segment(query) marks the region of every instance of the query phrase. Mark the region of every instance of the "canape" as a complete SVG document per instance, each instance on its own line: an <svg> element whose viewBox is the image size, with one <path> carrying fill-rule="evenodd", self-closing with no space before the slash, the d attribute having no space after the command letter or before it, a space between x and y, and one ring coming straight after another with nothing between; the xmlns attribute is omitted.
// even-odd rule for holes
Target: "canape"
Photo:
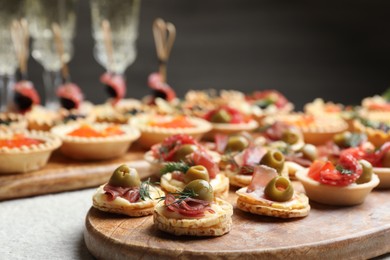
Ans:
<svg viewBox="0 0 390 260"><path fill-rule="evenodd" d="M157 199L164 194L158 187L154 186L148 181L141 182L140 178L136 169L130 168L126 165L121 165L115 170L107 183L100 186L93 196L93 206L102 211L127 215L133 217L139 217L153 214L154 207L157 203Z"/></svg>
<svg viewBox="0 0 390 260"><path fill-rule="evenodd" d="M135 141L140 135L138 130L129 126L108 124L101 123L87 124L73 123L75 124L61 125L57 126L51 129L51 132L58 136L62 139L63 143L60 149L63 154L71 158L78 160L98 160L114 158L123 155L129 148L133 141Z"/></svg>
<svg viewBox="0 0 390 260"><path fill-rule="evenodd" d="M279 175L275 169L265 166L255 166L251 182L248 187L242 188L235 192L238 196L237 203L237 207L242 210L253 214L271 216L281 218L291 218L304 217L308 215L310 210L309 200L305 194L296 192L288 178Z"/></svg>
<svg viewBox="0 0 390 260"><path fill-rule="evenodd" d="M233 208L231 204L219 198L214 198L212 185L204 180L194 180L185 186L182 192L173 194L169 193L162 197L160 202L156 205L153 216L154 224L156 228L165 232L178 236L182 235L197 236L221 236L229 232L232 227L232 222Z"/></svg>
<svg viewBox="0 0 390 260"><path fill-rule="evenodd" d="M371 164L364 160L358 160L347 154L347 156L340 158L340 163L336 166L330 162L318 161L314 162L310 168L297 172L296 175L297 179L303 184L305 191L310 200L329 205L346 206L356 205L363 203L370 192L374 188L379 184L379 179L377 175L373 173Z"/></svg>
<svg viewBox="0 0 390 260"><path fill-rule="evenodd" d="M24 116L19 114L13 113L0 113L0 131L19 130L23 130L27 128L27 121Z"/></svg>
<svg viewBox="0 0 390 260"><path fill-rule="evenodd" d="M57 137L48 133L36 131L10 131L6 132L0 132L0 174L17 173L22 173L37 170L45 166L52 152L61 145L61 140Z"/></svg>
<svg viewBox="0 0 390 260"><path fill-rule="evenodd" d="M142 145L143 147L148 148L155 144L160 143L166 138L172 135L179 134L186 134L192 136L197 140L198 140L206 133L211 130L211 124L204 120L199 118L183 116L164 116L158 115L147 114L143 115L137 116L130 119L130 124L137 128L141 131L141 135L138 143Z"/></svg>

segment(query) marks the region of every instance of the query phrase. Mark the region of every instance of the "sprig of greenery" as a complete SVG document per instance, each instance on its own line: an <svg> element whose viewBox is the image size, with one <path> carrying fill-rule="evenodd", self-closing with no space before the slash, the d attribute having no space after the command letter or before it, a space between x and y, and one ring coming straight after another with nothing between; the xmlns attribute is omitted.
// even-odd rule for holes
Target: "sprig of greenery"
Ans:
<svg viewBox="0 0 390 260"><path fill-rule="evenodd" d="M181 162L168 162L160 171L161 175L171 172L178 171L185 173L187 172L187 171L190 167L187 163Z"/></svg>
<svg viewBox="0 0 390 260"><path fill-rule="evenodd" d="M184 190L180 192L172 193L168 193L174 196L176 200L172 203L166 206L169 206L173 204L179 204L181 203L188 198L193 198L199 195L192 189L187 189L189 190ZM160 201L167 199L166 198L166 196L161 196L163 197L156 198Z"/></svg>
<svg viewBox="0 0 390 260"><path fill-rule="evenodd" d="M340 172L341 174L350 175L354 173L352 170L344 168L343 166L339 164L339 165L336 166L336 170Z"/></svg>
<svg viewBox="0 0 390 260"><path fill-rule="evenodd" d="M152 183L150 180L150 178L147 179L147 180L141 183L139 190L141 200L146 201L144 200L151 199L151 200L153 199L150 194L150 189L151 187L155 189L155 188Z"/></svg>

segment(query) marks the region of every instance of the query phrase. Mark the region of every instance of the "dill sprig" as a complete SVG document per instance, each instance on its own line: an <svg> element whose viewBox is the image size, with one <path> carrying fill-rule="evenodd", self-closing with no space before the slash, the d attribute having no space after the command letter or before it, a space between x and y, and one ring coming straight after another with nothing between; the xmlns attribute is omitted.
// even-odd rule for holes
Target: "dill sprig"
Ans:
<svg viewBox="0 0 390 260"><path fill-rule="evenodd" d="M160 171L161 175L171 172L177 171L181 172L186 173L187 171L190 167L187 163L181 162L168 162Z"/></svg>
<svg viewBox="0 0 390 260"><path fill-rule="evenodd" d="M340 172L341 174L350 175L354 173L352 170L345 168L341 165L340 164L336 166L336 170Z"/></svg>
<svg viewBox="0 0 390 260"><path fill-rule="evenodd" d="M192 189L187 189L180 192L170 193L168 193L172 195L175 197L175 201L172 203L165 206L169 206L173 204L179 204L181 203L188 198L193 198L198 196L198 194ZM166 198L166 196L161 196L163 197L156 198L160 201L165 200Z"/></svg>
<svg viewBox="0 0 390 260"><path fill-rule="evenodd" d="M152 184L149 177L148 179L147 179L147 180L141 183L139 190L141 200L145 201L147 199L153 199L150 194L150 187L155 188Z"/></svg>

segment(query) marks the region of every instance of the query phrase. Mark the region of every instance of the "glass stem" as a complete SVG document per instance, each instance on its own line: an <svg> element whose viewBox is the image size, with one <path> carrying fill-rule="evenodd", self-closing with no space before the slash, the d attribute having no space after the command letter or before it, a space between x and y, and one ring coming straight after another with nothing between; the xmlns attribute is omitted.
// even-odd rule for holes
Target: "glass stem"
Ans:
<svg viewBox="0 0 390 260"><path fill-rule="evenodd" d="M55 110L59 108L60 107L58 99L56 95L57 90L59 86L61 83L61 76L59 71L50 71L46 70L43 72L43 76L45 91L45 105L48 109Z"/></svg>
<svg viewBox="0 0 390 260"><path fill-rule="evenodd" d="M15 80L14 75L0 75L0 112L5 112L9 110L13 105L13 85L15 84Z"/></svg>

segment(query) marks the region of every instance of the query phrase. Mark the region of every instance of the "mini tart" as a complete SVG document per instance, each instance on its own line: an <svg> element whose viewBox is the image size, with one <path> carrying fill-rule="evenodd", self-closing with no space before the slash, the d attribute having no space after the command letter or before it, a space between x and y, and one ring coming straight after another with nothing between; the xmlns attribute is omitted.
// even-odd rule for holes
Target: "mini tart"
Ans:
<svg viewBox="0 0 390 260"><path fill-rule="evenodd" d="M186 134L192 136L198 140L206 133L211 130L212 127L210 123L205 120L199 118L191 117L186 117L189 122L194 125L194 127L182 128L170 128L166 127L150 126L149 124L156 116L150 114L148 115L141 115L130 119L130 124L137 128L141 131L141 135L138 141L143 147L149 148L153 145L162 142L166 138L172 135L179 134ZM173 116L158 116L159 117L163 117L169 120L173 119Z"/></svg>
<svg viewBox="0 0 390 260"><path fill-rule="evenodd" d="M247 187L244 187L235 192L238 196L237 203L237 208L250 213L260 215L264 215L273 217L284 218L293 218L304 217L308 215L310 210L309 200L305 194L301 193L294 192L293 197L289 200L285 202L277 202L266 199L262 196L257 195L256 191L247 194Z"/></svg>
<svg viewBox="0 0 390 260"><path fill-rule="evenodd" d="M256 105L252 105L252 116L253 114L255 120L258 122L259 126L263 126L264 124L264 119L269 116L281 115L288 114L295 109L293 104L289 102L284 107L280 108L278 108L274 105L270 105L264 109L260 108Z"/></svg>
<svg viewBox="0 0 390 260"><path fill-rule="evenodd" d="M355 119L353 124L354 128L357 132L361 132L366 134L369 141L375 145L376 147L380 147L381 146L386 142L390 141L390 131L386 131L386 132L380 129L376 129L371 127L364 126L360 121L356 120Z"/></svg>
<svg viewBox="0 0 390 260"><path fill-rule="evenodd" d="M201 218L190 218L168 212L164 204L164 200L158 203L154 210L153 216L154 224L159 230L179 236L181 235L198 236L220 236L229 232L232 227L232 222L233 208L231 204L217 197L210 208L216 213L205 212L205 216Z"/></svg>
<svg viewBox="0 0 390 260"><path fill-rule="evenodd" d="M225 172L229 179L230 184L234 186L240 187L244 187L248 186L251 182L252 178L252 175L248 175L238 174L227 169ZM289 178L289 174L287 165L285 164L283 169L281 173L281 177L282 176Z"/></svg>
<svg viewBox="0 0 390 260"><path fill-rule="evenodd" d="M306 169L308 168L304 167L297 163L290 161L285 161L285 165L286 165L288 171L288 175L290 180L296 180L296 178L295 176L296 172L301 171Z"/></svg>
<svg viewBox="0 0 390 260"><path fill-rule="evenodd" d="M318 116L307 115L296 113L297 114L283 115L279 116L273 120L285 122L286 123L298 127L302 131L304 138L305 142L316 145L324 144L328 141L332 139L334 135L342 132L348 130L348 125L343 119L339 118L322 117Z"/></svg>
<svg viewBox="0 0 390 260"><path fill-rule="evenodd" d="M258 127L258 123L254 120L250 120L249 122L245 123L232 124L230 123L212 123L212 130L206 134L205 139L209 140L213 140L215 135L218 134L224 134L228 135L237 134L241 132L249 132L254 130Z"/></svg>
<svg viewBox="0 0 390 260"><path fill-rule="evenodd" d="M344 187L334 186L322 184L308 177L308 169L296 172L296 177L303 185L306 193L308 197L312 200L323 204L341 206L348 206L355 205L363 203L365 199L372 189L376 187L379 183L379 179L377 175L373 174L370 182L359 184L354 183Z"/></svg>
<svg viewBox="0 0 390 260"><path fill-rule="evenodd" d="M124 133L120 135L115 135L104 137L88 137L70 136L67 134L78 128L83 124L74 123L76 124L59 125L51 129L52 133L58 136L62 139L63 143L60 149L63 154L71 158L78 160L96 160L109 159L121 156L126 153L133 141L135 141L140 135L139 131L129 126L121 125L118 126ZM112 124L95 123L89 125L96 130L103 130Z"/></svg>
<svg viewBox="0 0 390 260"><path fill-rule="evenodd" d="M27 121L24 116L14 113L0 113L0 131L2 131L23 130L27 128Z"/></svg>
<svg viewBox="0 0 390 260"><path fill-rule="evenodd" d="M150 171L156 175L157 177L161 177L160 170L161 169L164 167L167 162L162 161L154 157L152 151L150 150L144 154L144 160L148 162L150 165ZM221 158L221 157L218 153L213 151L207 150L206 153L210 155L213 159L214 162L218 164L220 162Z"/></svg>
<svg viewBox="0 0 390 260"><path fill-rule="evenodd" d="M104 190L105 183L99 187L96 192L93 196L93 207L94 207L102 211L113 213L122 214L127 215L133 217L139 217L153 214L154 208L157 203L158 198L164 195L161 189L157 187L150 187L150 196L152 199L147 198L145 201L139 200L138 202L132 203L125 199L117 196L114 200L110 201L108 200L108 196Z"/></svg>
<svg viewBox="0 0 390 260"><path fill-rule="evenodd" d="M378 177L380 181L379 185L375 188L382 189L386 189L390 188L390 168L386 167L375 167L374 166L373 171Z"/></svg>
<svg viewBox="0 0 390 260"><path fill-rule="evenodd" d="M224 175L225 174L220 173L219 172L214 179L211 179L210 183L213 188L214 194L214 196L220 198L225 199L228 197L229 187L229 178ZM163 175L162 174L160 182L161 188L165 191L170 193L181 192L184 188L186 184L185 183L178 180L173 179L171 173L167 173Z"/></svg>
<svg viewBox="0 0 390 260"><path fill-rule="evenodd" d="M324 102L324 100L320 98L316 98L313 102L307 103L304 107L304 109L305 113L316 116L320 116L333 117L339 118L341 115L342 110L343 112L343 105L339 104L336 104L332 102Z"/></svg>
<svg viewBox="0 0 390 260"><path fill-rule="evenodd" d="M26 138L30 138L35 139L42 141L42 143L36 145L16 147L14 148L0 147L0 174L18 173L22 173L37 170L45 166L47 163L51 153L61 145L61 140L57 137L51 134L44 132L34 131L14 132L8 131L10 132L0 132L0 139L8 139L13 137L15 133L19 134L23 134Z"/></svg>
<svg viewBox="0 0 390 260"><path fill-rule="evenodd" d="M36 105L37 106L33 106L31 110L25 114L26 117L28 122L28 126L29 130L50 131L50 129L56 125L60 122L61 122L61 118L60 114L54 111L46 109L46 108L42 106Z"/></svg>

